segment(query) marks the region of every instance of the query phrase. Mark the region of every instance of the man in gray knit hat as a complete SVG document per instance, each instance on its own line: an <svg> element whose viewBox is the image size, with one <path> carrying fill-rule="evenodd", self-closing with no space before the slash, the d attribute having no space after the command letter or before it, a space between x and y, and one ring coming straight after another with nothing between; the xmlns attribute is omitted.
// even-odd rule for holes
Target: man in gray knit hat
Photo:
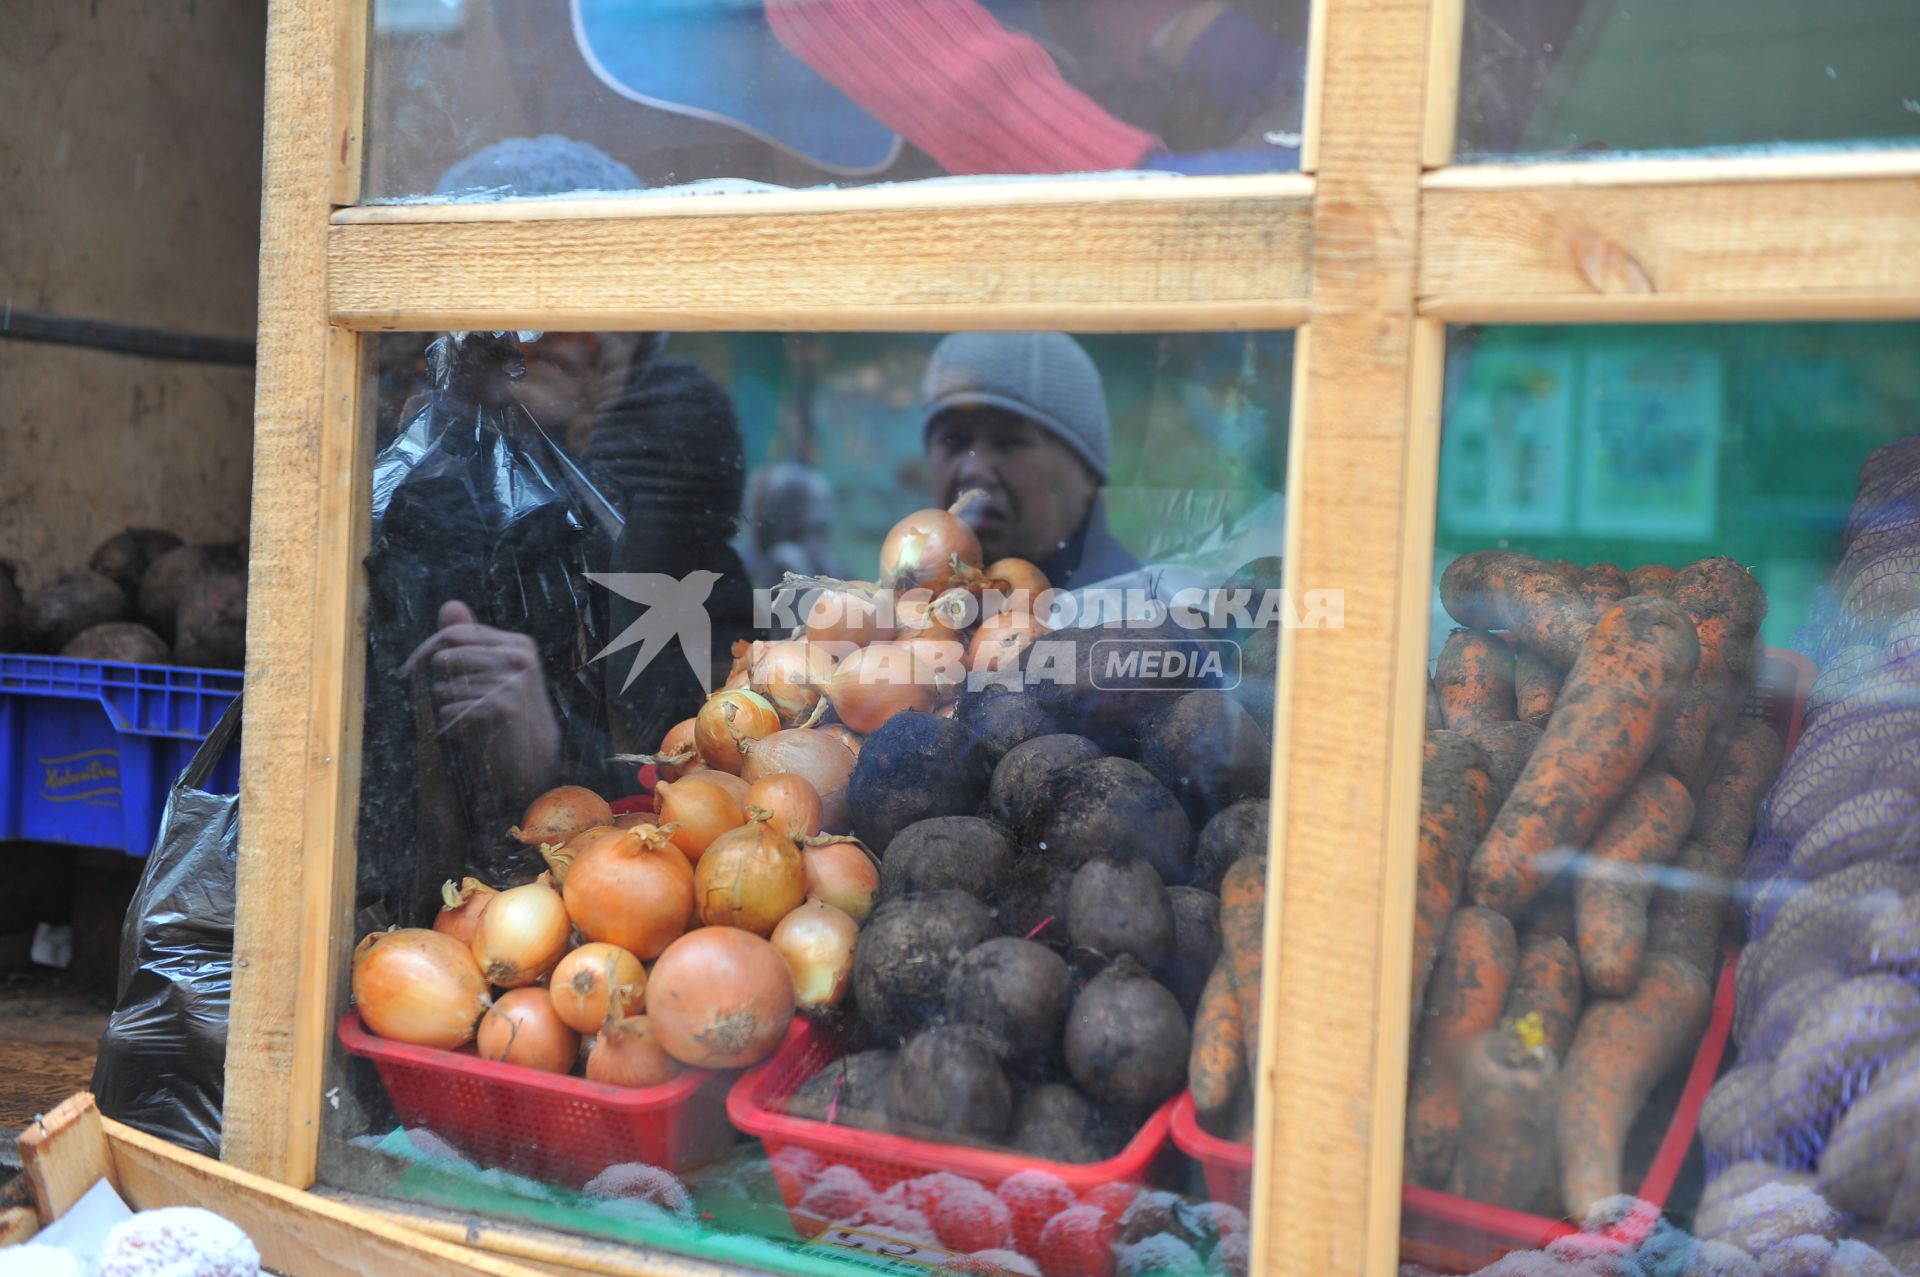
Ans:
<svg viewBox="0 0 1920 1277"><path fill-rule="evenodd" d="M1140 563L1107 529L1101 492L1110 474L1110 428L1104 387L1093 361L1076 341L1062 333L958 333L945 338L934 352L925 375L923 413L924 440L936 501L948 506L966 489L984 489L988 499L974 502L963 515L979 536L986 558L1019 557L1037 564L1056 588L1079 588L1136 569Z"/></svg>

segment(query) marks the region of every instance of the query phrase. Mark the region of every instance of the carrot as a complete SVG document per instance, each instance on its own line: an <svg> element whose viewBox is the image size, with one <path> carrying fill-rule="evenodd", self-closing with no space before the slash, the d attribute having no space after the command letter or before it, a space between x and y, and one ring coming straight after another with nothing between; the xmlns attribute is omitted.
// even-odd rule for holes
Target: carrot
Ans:
<svg viewBox="0 0 1920 1277"><path fill-rule="evenodd" d="M1266 899L1267 857L1263 854L1241 856L1227 871L1221 883L1221 964L1227 968L1230 987L1237 1005L1248 1075L1254 1074L1259 1041L1262 952Z"/></svg>
<svg viewBox="0 0 1920 1277"><path fill-rule="evenodd" d="M1546 939L1557 937L1565 941L1571 949L1575 941L1575 911L1570 887L1556 887L1541 894L1519 919L1519 930L1523 947L1530 947Z"/></svg>
<svg viewBox="0 0 1920 1277"><path fill-rule="evenodd" d="M1430 985L1412 1069L1405 1136L1408 1179L1428 1187L1444 1186L1451 1170L1460 1121L1458 1059L1467 1042L1495 1026L1513 975L1517 957L1517 942L1510 921L1491 910L1469 907L1457 912L1448 929Z"/></svg>
<svg viewBox="0 0 1920 1277"><path fill-rule="evenodd" d="M1229 1118L1233 1103L1246 1078L1246 1062L1238 1009L1227 962L1217 962L1203 989L1195 1018L1189 1066L1189 1084L1200 1119L1209 1129Z"/></svg>
<svg viewBox="0 0 1920 1277"><path fill-rule="evenodd" d="M1517 780L1540 737L1540 729L1526 722L1508 721L1469 729L1466 734L1485 754L1492 784L1493 806L1496 813Z"/></svg>
<svg viewBox="0 0 1920 1277"><path fill-rule="evenodd" d="M1583 861L1574 889L1579 960L1588 985L1603 996L1625 996L1638 979L1648 923L1648 905L1654 886L1651 868L1671 862L1690 828L1695 807L1686 788L1666 773L1649 768L1627 793L1596 835Z"/></svg>
<svg viewBox="0 0 1920 1277"><path fill-rule="evenodd" d="M1598 616L1633 592L1626 573L1612 563L1599 563L1589 566L1583 573L1579 587L1582 598L1594 615Z"/></svg>
<svg viewBox="0 0 1920 1277"><path fill-rule="evenodd" d="M1545 935L1535 938L1523 938L1516 972L1502 1013L1501 1024L1510 1024L1531 1015L1538 1018L1542 1043L1551 1050L1556 1060L1563 1057L1573 1038L1582 1002L1581 968L1572 944L1560 935Z"/></svg>
<svg viewBox="0 0 1920 1277"><path fill-rule="evenodd" d="M1690 963L1669 953L1649 954L1637 985L1629 997L1599 1001L1583 1015L1562 1069L1555 1127L1561 1167L1561 1205L1569 1216L1581 1219L1596 1200L1623 1192L1623 1160L1628 1131L1655 1084L1695 1047L1706 1024L1711 999L1707 977Z"/></svg>
<svg viewBox="0 0 1920 1277"><path fill-rule="evenodd" d="M1746 853L1760 803L1779 775L1783 759L1783 745L1779 736L1761 720L1742 717L1733 729L1731 743L1701 795L1693 818L1692 836L1729 861L1729 870L1737 870Z"/></svg>
<svg viewBox="0 0 1920 1277"><path fill-rule="evenodd" d="M1593 621L1579 594L1577 576L1572 584L1546 564L1528 556L1502 551L1482 551L1464 555L1450 563L1443 573L1440 588L1443 605L1462 624L1483 629L1504 629L1561 668L1571 665Z"/></svg>
<svg viewBox="0 0 1920 1277"><path fill-rule="evenodd" d="M1584 570L1579 564L1564 559L1544 560L1544 566L1556 576L1575 590L1578 591L1582 583Z"/></svg>
<svg viewBox="0 0 1920 1277"><path fill-rule="evenodd" d="M1430 677L1427 685L1426 714L1425 728L1429 730L1439 729L1445 726L1444 716L1438 691Z"/></svg>
<svg viewBox="0 0 1920 1277"><path fill-rule="evenodd" d="M1552 714L1564 677L1563 672L1544 657L1523 645L1516 653L1515 676L1516 711L1518 719L1537 728L1544 729Z"/></svg>
<svg viewBox="0 0 1920 1277"><path fill-rule="evenodd" d="M1468 859L1486 824L1475 790L1474 777L1484 756L1464 735L1445 731L1430 733L1424 751L1411 983L1411 1019L1414 1026L1419 1024L1426 988L1446 925L1458 902L1464 882Z"/></svg>
<svg viewBox="0 0 1920 1277"><path fill-rule="evenodd" d="M1677 574L1674 568L1657 564L1645 564L1630 570L1627 575L1632 595L1664 595L1669 589Z"/></svg>
<svg viewBox="0 0 1920 1277"><path fill-rule="evenodd" d="M1687 616L1669 600L1630 598L1612 608L1595 626L1567 678L1554 713L1528 763L1469 866L1469 889L1474 902L1512 914L1525 907L1545 882L1542 859L1551 849L1581 847L1653 753L1677 692L1697 662L1697 641Z"/></svg>
<svg viewBox="0 0 1920 1277"><path fill-rule="evenodd" d="M1445 726L1456 731L1514 718L1513 649L1502 640L1482 630L1463 628L1453 631L1437 660L1433 680L1438 692Z"/></svg>
<svg viewBox="0 0 1920 1277"><path fill-rule="evenodd" d="M1554 1212L1557 1158L1554 1133L1559 1085L1558 1057L1544 1042L1537 1013L1477 1036L1464 1050L1460 1065L1461 1129L1448 1191L1476 1200L1516 1210L1545 1214Z"/></svg>
<svg viewBox="0 0 1920 1277"><path fill-rule="evenodd" d="M1682 700L1659 757L1665 767L1697 794L1726 742L1733 718L1740 712L1754 669L1756 637L1767 610L1767 597L1751 573L1734 560L1720 556L1690 564L1675 576L1666 594L1693 620L1700 645L1700 657L1689 691Z"/></svg>

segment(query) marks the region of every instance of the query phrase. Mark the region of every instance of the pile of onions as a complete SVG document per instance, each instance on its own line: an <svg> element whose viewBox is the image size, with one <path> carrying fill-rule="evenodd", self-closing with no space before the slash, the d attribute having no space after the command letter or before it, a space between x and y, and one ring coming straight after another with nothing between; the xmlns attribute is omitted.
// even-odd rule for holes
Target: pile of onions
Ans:
<svg viewBox="0 0 1920 1277"><path fill-rule="evenodd" d="M817 734L828 736L838 741L852 754L857 761L864 743L864 736L855 732L843 723L828 723L813 729ZM829 826L840 827L844 822L828 821ZM823 802L829 800L823 790ZM783 770L797 770L793 768L783 768Z"/></svg>
<svg viewBox="0 0 1920 1277"><path fill-rule="evenodd" d="M684 932L693 909L693 874L684 855L672 844L663 828L642 828L615 831L617 836L599 840L576 854L566 876L563 913L587 940L615 945L645 961L655 957ZM498 902L486 916L499 912Z"/></svg>
<svg viewBox="0 0 1920 1277"><path fill-rule="evenodd" d="M663 782L656 787L655 800L661 827L668 830L668 836L690 864L697 863L714 839L746 822L745 793L736 797L731 789L717 780L723 773L700 772L672 782Z"/></svg>
<svg viewBox="0 0 1920 1277"><path fill-rule="evenodd" d="M572 941L568 910L544 873L536 882L497 893L481 916L472 941L472 953L490 985L512 989L535 984L547 976L565 953Z"/></svg>
<svg viewBox="0 0 1920 1277"><path fill-rule="evenodd" d="M932 687L936 701L949 699L957 694L967 675L967 645L954 638L918 638L899 643L912 652L916 668L916 677Z"/></svg>
<svg viewBox="0 0 1920 1277"><path fill-rule="evenodd" d="M1049 580L1039 568L1028 560L1010 557L994 561L985 568L981 604L983 621L1005 610L1035 613L1041 606L1039 600L1051 587Z"/></svg>
<svg viewBox="0 0 1920 1277"><path fill-rule="evenodd" d="M504 994L482 1018L475 1040L476 1050L482 1058L554 1073L569 1073L578 1056L579 1036L561 1020L545 990L523 987Z"/></svg>
<svg viewBox="0 0 1920 1277"><path fill-rule="evenodd" d="M614 818L615 827L629 829L639 826L656 826L661 822L656 812L640 810L617 813Z"/></svg>
<svg viewBox="0 0 1920 1277"><path fill-rule="evenodd" d="M548 989L556 1012L568 1027L582 1034L596 1033L610 1020L617 1020L637 1013L643 1008L647 973L634 954L613 944L594 942L575 949L563 958L553 971Z"/></svg>
<svg viewBox="0 0 1920 1277"><path fill-rule="evenodd" d="M961 633L979 620L979 602L967 589L955 587L931 599L924 590L911 591L897 603L898 632L896 639L957 639Z"/></svg>
<svg viewBox="0 0 1920 1277"><path fill-rule="evenodd" d="M613 811L607 801L591 790L578 786L560 786L537 796L527 809L520 825L509 829L509 835L526 846L538 846L544 843L561 843L579 831L598 825L611 824Z"/></svg>
<svg viewBox="0 0 1920 1277"><path fill-rule="evenodd" d="M675 780L689 772L705 766L698 753L695 741L696 718L688 718L676 724L664 736L654 756L654 761L658 778L664 780Z"/></svg>
<svg viewBox="0 0 1920 1277"><path fill-rule="evenodd" d="M871 856L859 843L845 840L826 840L807 845L802 852L806 894L835 907L862 924L872 911L879 889L879 874Z"/></svg>
<svg viewBox="0 0 1920 1277"><path fill-rule="evenodd" d="M673 1079L679 1072L679 1066L662 1046L648 1016L635 1015L610 1022L600 1033L588 1055L585 1072L588 1080L617 1086L641 1088L661 1085Z"/></svg>
<svg viewBox="0 0 1920 1277"><path fill-rule="evenodd" d="M928 509L913 513L900 520L886 536L880 552L880 584L897 592L921 587L937 595L956 582L955 564L976 575L982 567L983 555L977 535L957 514L976 497L976 492L968 491L948 510Z"/></svg>
<svg viewBox="0 0 1920 1277"><path fill-rule="evenodd" d="M661 1046L681 1064L710 1069L742 1068L765 1059L777 1048L795 1013L793 979L784 958L766 939L736 928L712 925L689 933L669 947L652 969L648 993L648 1019Z"/></svg>
<svg viewBox="0 0 1920 1277"><path fill-rule="evenodd" d="M465 877L457 888L450 879L442 888L443 907L433 922L433 930L448 935L464 945L470 945L481 915L496 894L496 890L471 877Z"/></svg>
<svg viewBox="0 0 1920 1277"><path fill-rule="evenodd" d="M763 937L769 935L781 919L805 900L805 866L796 842L771 828L767 820L752 817L746 825L723 835L706 850L694 874L694 895L703 924L739 928Z"/></svg>
<svg viewBox="0 0 1920 1277"><path fill-rule="evenodd" d="M791 727L806 720L821 699L823 686L832 673L834 662L827 650L803 640L789 640L776 642L753 642L747 657L748 687L772 705L783 726Z"/></svg>
<svg viewBox="0 0 1920 1277"><path fill-rule="evenodd" d="M975 633L967 651L966 668L973 672L990 672L1011 666L1025 649L1050 630L1030 613L1018 611L1004 611L984 622Z"/></svg>
<svg viewBox="0 0 1920 1277"><path fill-rule="evenodd" d="M845 582L843 587L824 589L814 596L803 624L806 638L810 643L863 646L870 642L890 640L896 634L893 618L882 614L881 602L876 596L876 587L869 582Z"/></svg>
<svg viewBox="0 0 1920 1277"><path fill-rule="evenodd" d="M783 957L792 975L796 1005L803 1011L819 1011L838 1004L844 996L850 980L860 924L845 912L813 897L784 917L771 935L771 944Z"/></svg>
<svg viewBox="0 0 1920 1277"><path fill-rule="evenodd" d="M370 933L357 945L352 958L351 995L365 1023L377 1035L409 1044L453 1050L474 1039L477 1024L491 1003L484 974L469 948L443 933L418 927Z"/></svg>
<svg viewBox="0 0 1920 1277"><path fill-rule="evenodd" d="M749 688L718 691L704 703L695 720L695 741L700 757L708 767L735 774L741 770L743 743L761 739L781 729L782 723L772 704L764 697Z"/></svg>
<svg viewBox="0 0 1920 1277"><path fill-rule="evenodd" d="M822 832L822 804L818 793L804 777L790 773L775 773L755 781L749 789L748 808L750 813L765 812L772 829L797 842Z"/></svg>
<svg viewBox="0 0 1920 1277"><path fill-rule="evenodd" d="M869 735L895 714L908 710L928 711L938 702L939 692L933 679L922 669L911 645L878 642L851 653L838 664L826 687L826 696L841 721L860 735Z"/></svg>
<svg viewBox="0 0 1920 1277"><path fill-rule="evenodd" d="M846 795L857 759L854 751L859 739L837 724L821 728L784 730L755 743L749 748L741 776L752 786L774 775L787 774L805 779L819 798L821 828L842 829L850 827ZM854 748L847 747L849 737L854 741Z"/></svg>

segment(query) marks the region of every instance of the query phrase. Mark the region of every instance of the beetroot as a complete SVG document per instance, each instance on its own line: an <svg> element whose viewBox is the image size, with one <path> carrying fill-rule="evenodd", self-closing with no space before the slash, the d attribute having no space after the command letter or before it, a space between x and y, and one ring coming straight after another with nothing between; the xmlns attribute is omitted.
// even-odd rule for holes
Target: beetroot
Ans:
<svg viewBox="0 0 1920 1277"><path fill-rule="evenodd" d="M1016 848L1005 830L994 822L972 816L942 816L919 821L902 830L885 849L881 865L881 899L889 899L903 894L950 889L964 891L987 903L999 896L1014 862Z"/></svg>
<svg viewBox="0 0 1920 1277"><path fill-rule="evenodd" d="M987 791L988 770L983 749L965 727L950 719L909 711L895 714L865 740L849 785L848 800L855 833L870 847L885 848L910 824L933 817L974 814Z"/></svg>
<svg viewBox="0 0 1920 1277"><path fill-rule="evenodd" d="M1075 995L1067 965L1059 955L1037 942L1010 937L999 937L985 941L968 952L953 969L945 987L948 1022L977 1028L1001 1057L1017 1068L1039 1068L1057 1059L1066 1016Z"/></svg>
<svg viewBox="0 0 1920 1277"><path fill-rule="evenodd" d="M165 641L145 626L135 622L110 622L84 630L61 649L58 655L74 659L132 663L160 664L169 661L170 653Z"/></svg>
<svg viewBox="0 0 1920 1277"><path fill-rule="evenodd" d="M162 555L182 544L182 538L170 532L153 529L127 528L100 544L88 561L88 568L113 580L132 599L137 597L142 578L150 564Z"/></svg>
<svg viewBox="0 0 1920 1277"><path fill-rule="evenodd" d="M887 1087L887 1109L890 1125L896 1132L918 1138L956 1137L995 1142L1005 1134L1012 1115L1012 1089L999 1061L982 1035L967 1027L949 1025L926 1029L911 1039L899 1053Z"/></svg>
<svg viewBox="0 0 1920 1277"><path fill-rule="evenodd" d="M83 632L95 626L126 619L130 610L127 596L110 578L91 572L65 574L33 593L27 601L27 625L30 641L38 650L57 653Z"/></svg>
<svg viewBox="0 0 1920 1277"><path fill-rule="evenodd" d="M1172 993L1153 980L1137 961L1125 955L1114 962L1081 992L1069 1017L1065 1042L1068 1067L1075 1081L1094 1099L1121 1105L1149 1105L1163 1100L1184 1085L1190 1044L1189 1021Z"/></svg>
<svg viewBox="0 0 1920 1277"><path fill-rule="evenodd" d="M1041 825L1035 844L1049 856L1077 867L1097 856L1145 860L1167 884L1185 884L1192 876L1193 827L1177 799L1139 764L1121 758L1102 758L1073 765L1054 775L1049 792L1052 808Z"/></svg>
<svg viewBox="0 0 1920 1277"><path fill-rule="evenodd" d="M938 1019L945 1011L947 978L966 953L998 932L989 909L972 897L959 891L939 891L925 894L906 895L882 902L868 919L855 950L853 989L861 1017L884 1044L898 1043Z"/></svg>
<svg viewBox="0 0 1920 1277"><path fill-rule="evenodd" d="M238 571L209 572L189 584L176 615L175 657L181 664L200 667L238 669L244 666L246 626L246 575Z"/></svg>
<svg viewBox="0 0 1920 1277"><path fill-rule="evenodd" d="M1172 950L1174 939L1174 918L1169 898L1154 867L1142 860L1121 861L1099 856L1075 871L1068 894L1067 926L1072 945L1110 959L1129 953L1150 967L1160 964Z"/></svg>
<svg viewBox="0 0 1920 1277"><path fill-rule="evenodd" d="M1031 837L1043 823L1051 809L1051 788L1055 777L1067 768L1102 757L1101 747L1084 737L1062 734L1039 736L1012 747L993 770L988 797L988 809L993 818L1025 837Z"/></svg>

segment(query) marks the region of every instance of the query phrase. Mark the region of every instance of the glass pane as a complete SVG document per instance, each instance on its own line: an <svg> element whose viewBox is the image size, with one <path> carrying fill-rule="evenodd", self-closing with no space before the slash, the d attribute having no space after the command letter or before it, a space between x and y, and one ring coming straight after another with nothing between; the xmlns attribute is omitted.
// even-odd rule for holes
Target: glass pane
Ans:
<svg viewBox="0 0 1920 1277"><path fill-rule="evenodd" d="M1847 1271L1879 1271L1867 1247L1911 1268L1920 1176L1911 1127L1920 1093L1919 870L1920 686L1913 654L1920 629L1920 327L1916 324L1462 330L1450 342L1441 461L1427 745L1423 781L1402 1253L1443 1271L1474 1271L1509 1250L1548 1247L1626 1272Z"/></svg>
<svg viewBox="0 0 1920 1277"><path fill-rule="evenodd" d="M375 0L366 155L368 200L479 198L672 189L699 183L712 190L849 185L940 177L1138 171L1200 174L1291 171L1297 166L1308 0L774 0Z"/></svg>
<svg viewBox="0 0 1920 1277"><path fill-rule="evenodd" d="M1681 149L1874 142L1911 143L1920 136L1920 81L1914 72L1920 41L1920 7L1911 0L1851 0L1844 4L1809 4L1794 0L1698 0L1663 4L1629 0L1470 0L1466 9L1457 150L1461 160L1509 157L1560 158Z"/></svg>
<svg viewBox="0 0 1920 1277"><path fill-rule="evenodd" d="M816 1273L900 1258L974 1272L1245 1271L1252 1098L1239 1010L1257 1011L1274 681L1282 623L1337 624L1333 601L1308 597L1295 616L1279 586L1290 334L673 335L607 332L378 337L368 662L355 936L366 938L344 992L322 1167L326 1183L784 1272Z"/></svg>

